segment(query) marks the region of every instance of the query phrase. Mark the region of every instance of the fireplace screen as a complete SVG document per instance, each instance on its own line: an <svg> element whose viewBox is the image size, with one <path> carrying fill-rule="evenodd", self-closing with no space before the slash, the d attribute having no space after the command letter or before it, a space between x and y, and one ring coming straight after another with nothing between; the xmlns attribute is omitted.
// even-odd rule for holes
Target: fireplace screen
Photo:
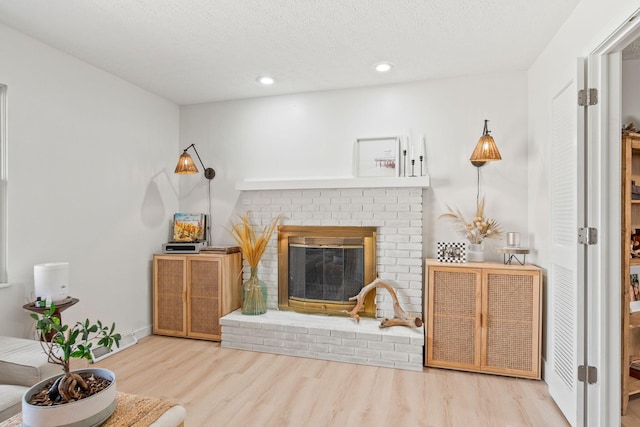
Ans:
<svg viewBox="0 0 640 427"><path fill-rule="evenodd" d="M280 226L278 233L278 303L280 309L312 313L335 314L345 314L355 306L355 302L348 299L357 295L362 288L374 280L376 276L375 252L376 231L375 227L332 227L310 226ZM370 292L365 298L364 316L375 316L375 292Z"/></svg>
<svg viewBox="0 0 640 427"><path fill-rule="evenodd" d="M306 300L310 299L337 302L347 302L350 297L358 294L364 284L364 247L361 239L351 239L347 242L336 242L332 244L324 245L315 238L289 239L289 297L293 299Z"/></svg>

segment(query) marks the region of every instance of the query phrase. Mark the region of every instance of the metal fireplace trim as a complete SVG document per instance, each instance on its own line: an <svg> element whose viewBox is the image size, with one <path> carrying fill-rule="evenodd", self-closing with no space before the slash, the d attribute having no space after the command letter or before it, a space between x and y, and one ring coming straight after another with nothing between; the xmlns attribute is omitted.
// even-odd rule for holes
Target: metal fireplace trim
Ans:
<svg viewBox="0 0 640 427"><path fill-rule="evenodd" d="M280 310L293 311L304 313L339 315L344 316L355 307L355 302L342 303L334 301L306 300L295 298L289 298L288 284L289 258L288 254L289 240L310 239L326 242L326 238L345 238L345 244L352 238L361 238L364 244L364 287L377 278L376 251L377 227L337 226L278 226L278 306ZM364 310L359 313L362 317L376 317L375 288L365 296Z"/></svg>

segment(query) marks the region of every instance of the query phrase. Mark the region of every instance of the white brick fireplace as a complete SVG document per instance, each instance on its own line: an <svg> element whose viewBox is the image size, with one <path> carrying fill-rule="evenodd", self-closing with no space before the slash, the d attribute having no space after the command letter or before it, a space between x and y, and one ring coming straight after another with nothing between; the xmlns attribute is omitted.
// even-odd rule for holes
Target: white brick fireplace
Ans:
<svg viewBox="0 0 640 427"><path fill-rule="evenodd" d="M399 301L405 312L421 315L423 299L423 259L422 250L423 228L423 189L428 186L428 177L415 178L383 178L383 186L369 187L361 185L365 178L352 180L361 188L317 188L322 184L307 185L303 182L280 185L283 189L265 189L263 185L238 186L243 190L239 203L243 211L248 211L255 224L260 228L268 224L278 215L282 216L281 224L311 226L377 226L377 275L392 285L396 290ZM286 312L270 313L266 316L243 316L236 313L222 319L222 346L294 355L410 369L422 369L423 329L407 331L405 327L377 328L378 321L364 318L358 326L349 318L328 319L324 316ZM278 270L277 237L275 233L259 266L259 276L268 285L268 310L278 310ZM379 290L376 299L377 318L393 317L393 301L386 290ZM244 279L248 278L248 267Z"/></svg>

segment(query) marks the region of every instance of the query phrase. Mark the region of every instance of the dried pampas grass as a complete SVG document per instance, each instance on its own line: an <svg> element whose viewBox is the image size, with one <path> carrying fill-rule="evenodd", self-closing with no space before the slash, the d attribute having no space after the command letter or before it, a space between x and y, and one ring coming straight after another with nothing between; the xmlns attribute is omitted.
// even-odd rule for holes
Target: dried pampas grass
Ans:
<svg viewBox="0 0 640 427"><path fill-rule="evenodd" d="M229 232L237 243L245 259L251 268L257 268L258 264L266 249L270 239L277 225L281 218L280 214L272 221L270 225L264 227L259 234L256 232L250 222L248 212L239 216L239 222L232 224Z"/></svg>
<svg viewBox="0 0 640 427"><path fill-rule="evenodd" d="M485 217L484 209L485 207L485 201L483 197L477 204L475 217L468 223L459 209L453 209L447 206L449 212L440 215L438 219L445 219L451 221L454 225L459 233L463 235L470 243L477 244L482 243L485 238L499 238L502 234L501 226L495 219Z"/></svg>

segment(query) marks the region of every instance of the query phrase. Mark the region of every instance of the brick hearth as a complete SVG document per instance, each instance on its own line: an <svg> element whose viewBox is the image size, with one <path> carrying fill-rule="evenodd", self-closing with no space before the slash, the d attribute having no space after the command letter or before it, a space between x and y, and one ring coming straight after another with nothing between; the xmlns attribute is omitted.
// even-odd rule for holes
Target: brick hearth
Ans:
<svg viewBox="0 0 640 427"><path fill-rule="evenodd" d="M257 316L248 316L236 311L223 317L220 322L222 326L222 347L351 363L421 371L423 366L424 328L395 327L379 329L380 320L362 317L359 323L348 317L313 315L282 311L270 310L266 314Z"/></svg>

